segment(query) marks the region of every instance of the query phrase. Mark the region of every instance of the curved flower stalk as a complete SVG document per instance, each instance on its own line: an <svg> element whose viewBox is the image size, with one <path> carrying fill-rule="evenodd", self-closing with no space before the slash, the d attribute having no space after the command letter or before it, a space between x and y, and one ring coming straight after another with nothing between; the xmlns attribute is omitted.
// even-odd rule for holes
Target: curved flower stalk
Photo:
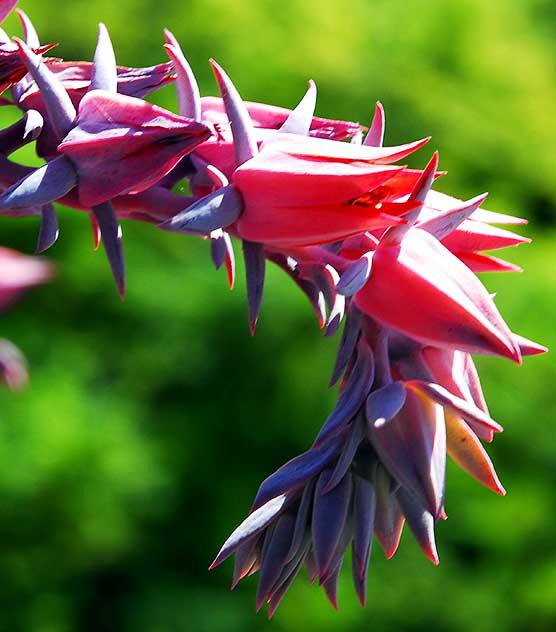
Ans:
<svg viewBox="0 0 556 632"><path fill-rule="evenodd" d="M331 336L345 323L330 385L340 382L338 401L310 448L263 481L247 519L232 533L215 560L213 567L235 552L234 582L259 570L257 609L267 602L271 616L304 563L336 606L338 577L346 551L351 547L355 590L364 604L372 539L375 535L389 558L395 553L405 522L428 557L438 563L433 527L444 516L445 464L447 455L480 483L499 494L505 493L483 445L503 429L490 416L471 354L497 355L521 363L523 356L539 354L547 349L512 332L476 273L519 269L490 252L529 241L498 224L514 226L526 221L482 208L486 194L464 201L433 190L440 172L436 152L423 170L407 168L405 158L428 143L428 138L393 147L384 146L385 112L377 102L369 130L356 123L315 117L316 87L313 81L294 110L245 101L219 64L211 61L221 97L201 97L194 74L173 34L164 32L169 63L142 69L118 67L108 33L101 23L93 62L67 62L39 57L45 50L29 17L19 10L26 41L0 39L0 88L10 86L14 105L23 111L23 118L0 132L0 213L12 216L41 215L38 252L55 242L58 232L54 201L90 213L96 248L102 239L120 294L124 292L124 265L119 218L156 223L160 228L207 239L215 268L226 267L230 288L236 279L232 238L240 239L246 272L249 325L254 334L262 302L267 261L279 266L307 297L326 336ZM26 284L42 281L43 264L18 259L18 274L7 273L15 260L11 253L0 267L0 309ZM0 341L0 377L15 386L22 380L25 368L15 349ZM179 115L145 102L142 97L175 78ZM36 170L11 160L14 150L34 140L44 165ZM192 195L182 196L172 190L185 180ZM0 2L0 21L16 3ZM9 63L1 73L4 52Z"/></svg>

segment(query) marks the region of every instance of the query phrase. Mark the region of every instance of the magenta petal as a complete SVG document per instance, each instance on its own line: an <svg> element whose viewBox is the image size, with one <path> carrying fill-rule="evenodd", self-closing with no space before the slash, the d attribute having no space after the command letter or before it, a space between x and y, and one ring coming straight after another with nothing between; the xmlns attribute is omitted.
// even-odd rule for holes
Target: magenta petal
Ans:
<svg viewBox="0 0 556 632"><path fill-rule="evenodd" d="M27 363L24 356L17 347L7 340L0 339L0 382L6 385L9 389L14 390L20 389L26 385L28 380ZM0 301L1 299L1 289L0 291Z"/></svg>
<svg viewBox="0 0 556 632"><path fill-rule="evenodd" d="M29 287L46 282L52 277L52 267L41 259L25 256L9 249L0 247L0 270L3 272L0 276L0 310L5 309L16 297L16 296Z"/></svg>
<svg viewBox="0 0 556 632"><path fill-rule="evenodd" d="M517 334L513 334L513 338L519 346L522 355L525 356L536 355L545 353L549 350L545 346L530 340L524 337Z"/></svg>

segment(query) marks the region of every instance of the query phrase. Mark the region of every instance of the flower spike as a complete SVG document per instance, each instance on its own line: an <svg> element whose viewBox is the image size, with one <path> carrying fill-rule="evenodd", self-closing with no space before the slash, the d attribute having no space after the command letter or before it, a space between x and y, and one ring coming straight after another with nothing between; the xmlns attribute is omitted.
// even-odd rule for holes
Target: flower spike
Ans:
<svg viewBox="0 0 556 632"><path fill-rule="evenodd" d="M108 31L106 27L103 23L99 23L98 28L98 36L93 65L89 91L98 89L113 93L117 93L117 69L115 55Z"/></svg>
<svg viewBox="0 0 556 632"><path fill-rule="evenodd" d="M304 135L305 136L309 134L316 106L317 92L316 84L310 79L308 90L300 102L290 114L280 128L281 133L282 132Z"/></svg>

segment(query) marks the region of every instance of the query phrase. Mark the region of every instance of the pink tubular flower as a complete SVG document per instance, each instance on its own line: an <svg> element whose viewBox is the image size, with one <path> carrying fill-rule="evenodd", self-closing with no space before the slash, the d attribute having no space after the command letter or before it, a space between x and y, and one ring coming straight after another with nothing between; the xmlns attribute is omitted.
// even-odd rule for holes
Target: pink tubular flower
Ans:
<svg viewBox="0 0 556 632"><path fill-rule="evenodd" d="M355 304L363 311L382 323L426 344L477 353L501 355L520 363L520 351L488 292L468 267L464 264L427 231L412 227L400 242L379 244L373 256L371 273L368 281L355 296Z"/></svg>
<svg viewBox="0 0 556 632"><path fill-rule="evenodd" d="M403 158L425 144L425 140L398 147L374 148L294 135L280 134L274 139L263 144L260 153L237 168L231 180L242 196L244 209L236 224L237 233L241 238L283 248L304 246L335 241L368 230L383 228L400 222L403 215L415 207L412 203L387 203L372 198L372 192L403 171L403 167L388 165Z"/></svg>

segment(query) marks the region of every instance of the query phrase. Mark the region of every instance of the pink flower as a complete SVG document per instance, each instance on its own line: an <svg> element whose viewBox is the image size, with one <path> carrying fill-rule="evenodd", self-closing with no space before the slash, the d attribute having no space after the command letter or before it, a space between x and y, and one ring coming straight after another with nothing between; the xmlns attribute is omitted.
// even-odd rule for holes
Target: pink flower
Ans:
<svg viewBox="0 0 556 632"><path fill-rule="evenodd" d="M232 182L242 196L244 208L236 224L237 235L245 239L283 248L304 246L340 240L363 231L387 227L400 222L403 215L415 207L412 203L388 203L372 197L372 192L403 172L403 167L388 164L401 159L424 145L428 139L396 147L381 148L353 145L330 140L279 133L276 138L263 144L260 151L255 157L239 166L233 174Z"/></svg>
<svg viewBox="0 0 556 632"><path fill-rule="evenodd" d="M3 310L11 304L19 294L31 286L43 283L49 280L52 275L52 269L50 265L39 259L26 256L12 250L6 248L0 247L0 310Z"/></svg>
<svg viewBox="0 0 556 632"><path fill-rule="evenodd" d="M206 126L186 118L176 115L142 100L101 90L92 90L81 100L75 125L58 147L59 152L70 159L77 172L79 199L85 206L92 206L125 193L136 193L147 189L170 171L182 157L210 136L210 131Z"/></svg>
<svg viewBox="0 0 556 632"><path fill-rule="evenodd" d="M388 242L380 243L373 255L370 277L364 286L354 297L356 306L376 320L422 343L449 349L455 348L472 353L494 354L507 357L519 363L521 358L519 349L488 292L470 269L429 233L418 228L411 228L400 242Z"/></svg>

